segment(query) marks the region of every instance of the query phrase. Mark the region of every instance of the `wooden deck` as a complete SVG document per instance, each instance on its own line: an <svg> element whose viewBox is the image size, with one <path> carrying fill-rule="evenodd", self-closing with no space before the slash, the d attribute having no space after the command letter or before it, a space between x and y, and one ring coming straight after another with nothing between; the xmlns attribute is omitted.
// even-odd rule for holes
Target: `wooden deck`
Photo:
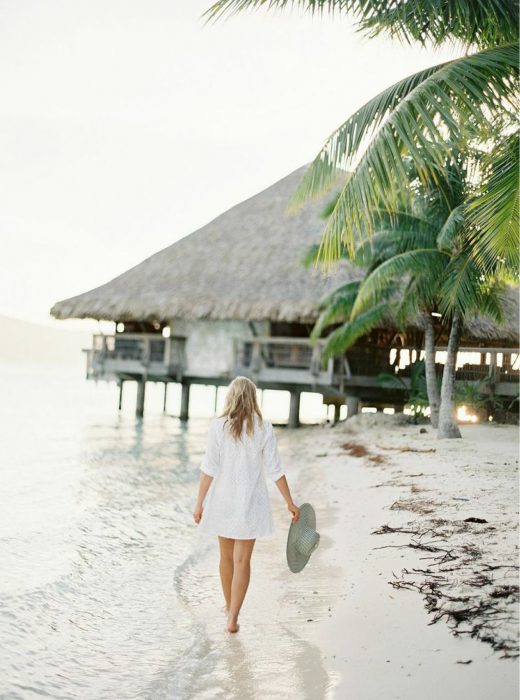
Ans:
<svg viewBox="0 0 520 700"><path fill-rule="evenodd" d="M160 335L144 334L133 334L103 335L99 334L93 336L93 343L91 348L84 350L87 358L87 378L113 380L122 378L135 379L145 376L151 379L174 381L180 381L185 364L185 339L177 337L164 338Z"/></svg>
<svg viewBox="0 0 520 700"><path fill-rule="evenodd" d="M329 360L323 367L322 356L324 341L311 344L307 338L275 337L237 338L233 339L233 360L227 371L215 377L187 373L186 338L177 337L165 338L157 334L121 334L112 335L94 335L92 347L85 351L87 356L87 378L114 380L126 379L171 382L226 384L235 376L242 374L250 377L261 387L296 389L341 395L383 392L377 377L382 372L397 373L406 383L410 375L410 364L422 357L422 351L409 347L392 347L354 346L342 357ZM456 378L460 381L482 382L493 389L495 394L503 396L516 396L520 372L520 355L514 348L462 347L459 351ZM443 369L442 358L445 348L439 347L437 351L437 371L440 377Z"/></svg>

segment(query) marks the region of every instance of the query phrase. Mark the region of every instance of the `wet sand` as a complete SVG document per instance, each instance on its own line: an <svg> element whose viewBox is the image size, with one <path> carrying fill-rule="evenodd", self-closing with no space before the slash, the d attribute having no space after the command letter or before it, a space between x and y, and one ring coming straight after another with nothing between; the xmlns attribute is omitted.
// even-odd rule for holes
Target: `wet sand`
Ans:
<svg viewBox="0 0 520 700"><path fill-rule="evenodd" d="M186 607L210 644L197 655L204 673L193 673L190 688L177 689L179 696L203 698L225 697L248 698L284 697L320 700L324 698L454 700L509 700L518 697L518 666L515 657L517 640L517 511L518 507L517 428L492 425L463 427L463 441L438 441L429 426L421 433L420 426L398 425L392 418L364 415L333 428L319 427L279 432L279 445L296 502L310 501L316 509L322 542L305 570L295 576L285 564L285 539L290 518L274 485L271 493L277 534L270 540L258 540L253 557L252 580L242 613L240 634L229 636L215 611L220 601L217 548L200 533L204 555L194 559L182 587L186 595ZM426 610L428 585L442 581L436 610ZM457 611L474 607L483 612L457 624ZM372 534L387 525L412 531ZM439 564L439 549L450 551L449 559ZM464 523L467 517L485 519L487 523ZM198 584L197 606L189 590Z"/></svg>

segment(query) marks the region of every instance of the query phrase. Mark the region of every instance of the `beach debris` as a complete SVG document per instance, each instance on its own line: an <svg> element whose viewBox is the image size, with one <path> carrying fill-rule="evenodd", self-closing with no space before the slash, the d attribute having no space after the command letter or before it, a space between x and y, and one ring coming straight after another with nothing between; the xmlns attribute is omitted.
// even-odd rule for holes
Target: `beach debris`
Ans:
<svg viewBox="0 0 520 700"><path fill-rule="evenodd" d="M361 458L366 457L371 462L378 465L386 463L386 458L382 455L372 453L361 443L350 441L341 445L343 450L353 457Z"/></svg>
<svg viewBox="0 0 520 700"><path fill-rule="evenodd" d="M349 453L351 456L358 457L365 457L369 455L369 451L363 444L354 442L355 441L350 441L341 445L342 449Z"/></svg>
<svg viewBox="0 0 520 700"><path fill-rule="evenodd" d="M437 448L417 448L405 445L401 446L383 446L377 445L378 449L389 451L407 452L416 453L435 453Z"/></svg>
<svg viewBox="0 0 520 700"><path fill-rule="evenodd" d="M393 527L387 524L381 526L372 533L378 535L408 535L410 539L406 543L384 545L373 549L391 548L416 550L425 565L405 568L398 573L393 572L393 578L388 582L394 589L415 590L424 597L425 607L431 617L430 626L442 620L446 622L454 635L476 638L488 644L505 659L519 657L518 622L517 612L520 593L518 582L519 567L517 563L503 563L497 560L495 550L489 548L489 542L482 538L484 534L496 529L492 526L476 530L470 526L473 520L430 519L425 522L411 522L399 527Z"/></svg>
<svg viewBox="0 0 520 700"><path fill-rule="evenodd" d="M469 660L457 660L456 663L459 664L464 665L468 665L472 663L472 659L467 659Z"/></svg>
<svg viewBox="0 0 520 700"><path fill-rule="evenodd" d="M485 519L476 517L469 517L464 519L464 522L469 522L483 524L489 522Z"/></svg>
<svg viewBox="0 0 520 700"><path fill-rule="evenodd" d="M390 506L390 510L404 510L426 515L436 512L434 508L440 505L428 499L413 498L415 499L401 499L395 502Z"/></svg>
<svg viewBox="0 0 520 700"><path fill-rule="evenodd" d="M453 497L453 500L465 501L469 501L471 499L464 497Z"/></svg>
<svg viewBox="0 0 520 700"><path fill-rule="evenodd" d="M428 432L426 428L420 428L419 432L420 434L424 434Z"/></svg>
<svg viewBox="0 0 520 700"><path fill-rule="evenodd" d="M416 485L418 484L412 483L410 487L410 490L413 494L422 492L429 491L429 489Z"/></svg>
<svg viewBox="0 0 520 700"><path fill-rule="evenodd" d="M385 457L382 455L377 454L373 454L368 456L369 461L375 464L384 464L386 461Z"/></svg>

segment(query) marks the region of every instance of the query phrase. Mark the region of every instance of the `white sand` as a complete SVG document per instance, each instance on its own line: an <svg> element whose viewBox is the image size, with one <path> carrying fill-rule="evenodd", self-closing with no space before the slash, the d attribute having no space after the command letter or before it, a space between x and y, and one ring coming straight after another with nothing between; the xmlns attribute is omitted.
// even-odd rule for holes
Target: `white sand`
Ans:
<svg viewBox="0 0 520 700"><path fill-rule="evenodd" d="M280 433L280 447L296 502L311 501L317 512L321 543L304 572L294 575L286 568L284 547L289 517L274 486L272 494L277 533L273 540L258 541L253 557L252 580L241 618L242 629L237 636L224 633L223 620L215 619L215 605L220 597L216 548L211 546L205 559L195 564L190 581L207 589L207 599L196 612L195 620L222 652L201 654L206 673L190 688L190 697L204 698L223 697L216 688L227 690L226 697L257 698L384 700L512 700L518 697L518 660L505 659L488 644L468 637L455 637L443 619L431 626L432 616L425 610L423 597L419 592L395 589L388 583L405 568L428 568L425 553L408 548L378 548L411 542L408 534L370 534L385 523L394 527L410 522L420 526L433 517L455 522L471 516L485 518L490 525L470 525L448 537L449 547L470 543L481 548L481 558L472 566L477 574L482 561L517 564L517 428L491 425L464 427L462 441L438 441L430 428L422 435L418 426L396 426L391 419L365 416L332 428L308 428ZM373 453L386 456L382 465L348 455L340 446L349 440L365 444ZM467 571L450 573L450 594L459 591L482 593L466 585ZM497 623L502 637L515 636L516 628L510 621L512 605ZM516 570L495 570L493 584L516 583ZM398 446L436 450L424 453L381 449ZM423 514L389 507L397 501L402 506L434 511ZM477 528L498 527L482 535Z"/></svg>

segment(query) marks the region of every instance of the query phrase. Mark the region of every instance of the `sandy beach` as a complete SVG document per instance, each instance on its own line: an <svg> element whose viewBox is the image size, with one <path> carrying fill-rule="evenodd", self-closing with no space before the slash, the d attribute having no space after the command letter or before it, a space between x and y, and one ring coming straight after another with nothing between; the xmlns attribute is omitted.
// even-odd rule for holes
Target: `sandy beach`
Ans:
<svg viewBox="0 0 520 700"><path fill-rule="evenodd" d="M517 427L493 425L463 426L463 441L438 441L429 426L402 425L393 417L366 414L334 427L312 427L279 432L280 447L297 502L311 501L317 510L321 544L305 571L295 576L285 567L284 550L287 516L276 492L272 494L277 533L273 540L258 541L253 559L253 578L242 613L242 631L235 637L227 638L213 610L218 588L216 550L208 544L207 556L194 563L190 583L198 583L208 592L194 616L214 640L220 639L220 655L211 652L203 661L214 665L212 688L205 677L187 691L189 697L217 698L223 682L229 697L352 698L356 700L431 699L511 700L518 696L517 635L518 590L517 507ZM186 586L186 605L193 599ZM466 518L477 518L486 522L466 522Z"/></svg>

